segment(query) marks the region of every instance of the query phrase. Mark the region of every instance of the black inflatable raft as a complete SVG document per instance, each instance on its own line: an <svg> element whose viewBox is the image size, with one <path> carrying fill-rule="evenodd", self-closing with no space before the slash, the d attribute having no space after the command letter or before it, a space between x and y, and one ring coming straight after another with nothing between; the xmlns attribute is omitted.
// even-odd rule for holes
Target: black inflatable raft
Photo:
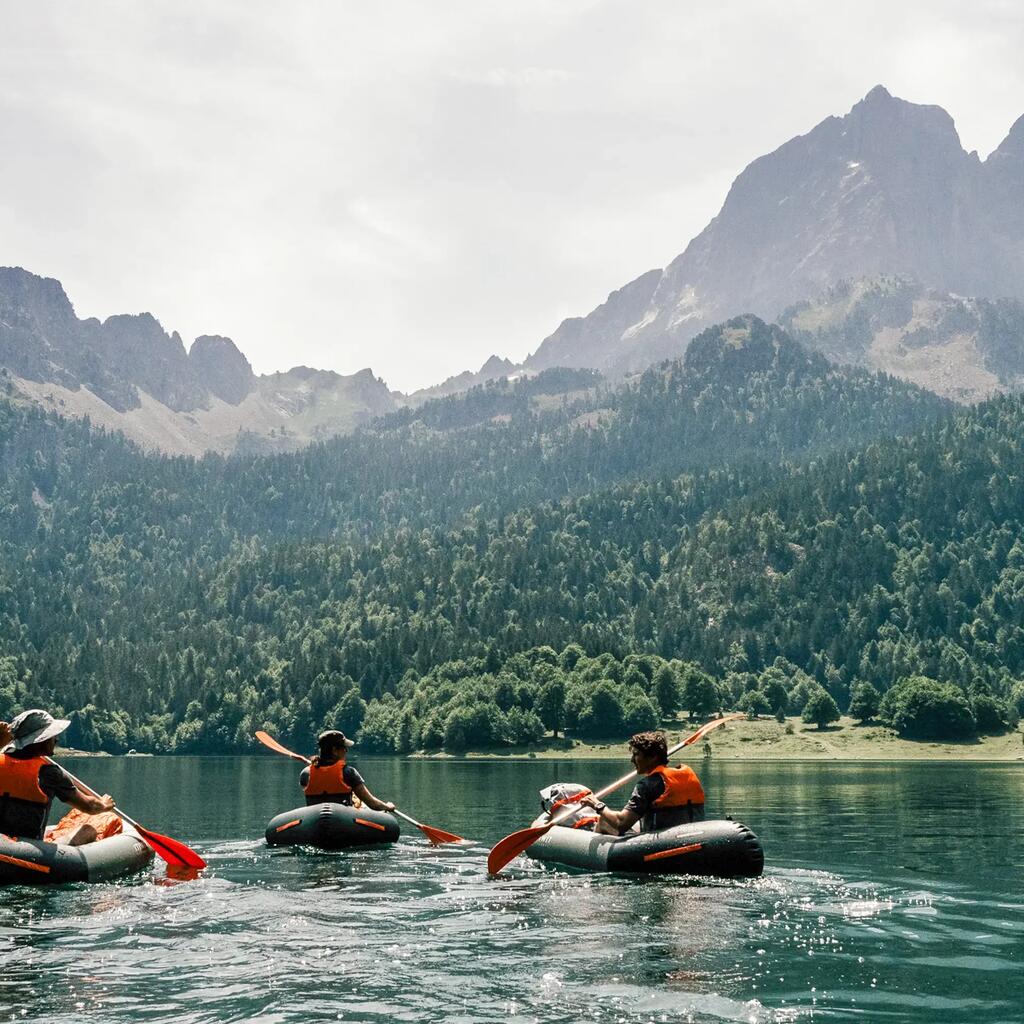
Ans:
<svg viewBox="0 0 1024 1024"><path fill-rule="evenodd" d="M17 839L0 835L0 884L55 884L73 882L101 882L132 874L145 868L152 861L153 851L126 823L123 833L88 844L74 847L36 839Z"/></svg>
<svg viewBox="0 0 1024 1024"><path fill-rule="evenodd" d="M756 877L762 875L764 860L762 845L757 836L743 824L730 820L707 820L676 826L653 832L632 831L623 836L600 835L588 830L555 825L528 849L527 854L538 860L591 871L657 874L682 874L731 878ZM535 820L534 825L543 825L547 819L546 815Z"/></svg>
<svg viewBox="0 0 1024 1024"><path fill-rule="evenodd" d="M332 850L364 845L394 843L400 834L399 822L392 814L363 807L357 809L346 805L334 803L323 803L301 807L278 815L269 822L265 833L267 843L272 846L310 846Z"/></svg>

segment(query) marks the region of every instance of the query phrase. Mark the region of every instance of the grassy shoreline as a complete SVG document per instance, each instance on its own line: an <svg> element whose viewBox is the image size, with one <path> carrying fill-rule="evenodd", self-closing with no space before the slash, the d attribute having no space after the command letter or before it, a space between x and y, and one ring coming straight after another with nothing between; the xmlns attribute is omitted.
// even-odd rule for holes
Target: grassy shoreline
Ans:
<svg viewBox="0 0 1024 1024"><path fill-rule="evenodd" d="M774 719L742 720L720 727L708 737L710 755L699 741L686 751L687 760L696 761L706 758L727 761L792 760L894 761L959 760L1006 762L1024 761L1024 735L1018 729L999 736L987 736L959 742L934 742L902 739L892 730L877 724L859 725L845 715L839 722L822 731L791 716L783 725ZM557 759L562 758L629 761L627 743L591 744L561 739L541 748L512 748L508 750L469 751L464 754L438 753L416 753L408 756L419 759L490 760ZM666 731L671 744L686 736L701 723L680 721Z"/></svg>
<svg viewBox="0 0 1024 1024"><path fill-rule="evenodd" d="M958 742L937 742L900 739L894 731L878 724L859 725L845 715L838 723L822 731L792 716L782 724L773 719L739 720L718 728L708 737L709 754L700 741L686 751L686 760L757 761L765 760L916 761L929 760L944 761L1009 762L1024 761L1024 734L1018 729L999 736L986 736ZM595 744L562 738L548 741L546 746L470 751L458 754L446 752L418 752L402 756L418 760L531 760L584 759L629 762L629 753L626 742ZM679 720L665 730L671 744L690 734L702 723ZM110 757L116 755L60 748L56 756ZM389 756L356 749L363 756ZM254 743L253 754L261 752ZM155 756L134 754L121 756Z"/></svg>

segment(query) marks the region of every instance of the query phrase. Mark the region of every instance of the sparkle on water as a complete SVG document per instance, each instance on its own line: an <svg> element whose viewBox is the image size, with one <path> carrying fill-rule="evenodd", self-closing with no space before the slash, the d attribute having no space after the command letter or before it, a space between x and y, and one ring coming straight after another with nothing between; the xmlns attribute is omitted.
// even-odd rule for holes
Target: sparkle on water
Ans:
<svg viewBox="0 0 1024 1024"><path fill-rule="evenodd" d="M620 773L621 765L598 762L432 762L366 758L358 762L370 786L423 820L478 840L472 844L434 848L410 826L395 847L334 853L270 851L261 840L266 819L299 802L295 767L282 759L254 758L78 759L69 765L96 786L110 791L148 826L191 843L209 860L210 869L195 882L168 879L160 861L145 875L119 884L0 890L0 1018L10 1020L212 1022L242 1021L685 1022L897 1021L990 1024L1024 1019L1020 972L1024 940L1022 808L1019 767L958 764L703 764L711 814L743 819L765 840L766 876L747 882L575 875L519 858L499 880L485 877L489 845L534 817L538 790L556 779L599 784Z"/></svg>

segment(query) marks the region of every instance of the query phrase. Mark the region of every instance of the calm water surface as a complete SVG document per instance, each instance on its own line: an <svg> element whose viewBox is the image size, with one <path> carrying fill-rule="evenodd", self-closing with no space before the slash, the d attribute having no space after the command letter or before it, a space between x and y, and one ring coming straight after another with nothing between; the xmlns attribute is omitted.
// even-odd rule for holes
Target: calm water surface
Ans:
<svg viewBox="0 0 1024 1024"><path fill-rule="evenodd" d="M357 761L374 793L393 798L420 819L477 840L473 845L433 849L411 826L394 848L332 854L268 850L261 837L270 816L300 803L296 766L280 757L67 759L68 766L153 828L190 842L210 861L210 870L196 882L166 879L162 864L129 883L48 889L0 889L0 1019L63 1021L260 1021L744 1022L839 1021L1019 1024L1024 1018L1024 807L1020 766L956 764L708 763L702 769L712 815L732 814L762 835L768 863L763 879L739 883L575 875L518 859L499 881L485 877L488 846L535 817L538 789L557 779L600 785L627 770L620 762L422 762L364 758Z"/></svg>

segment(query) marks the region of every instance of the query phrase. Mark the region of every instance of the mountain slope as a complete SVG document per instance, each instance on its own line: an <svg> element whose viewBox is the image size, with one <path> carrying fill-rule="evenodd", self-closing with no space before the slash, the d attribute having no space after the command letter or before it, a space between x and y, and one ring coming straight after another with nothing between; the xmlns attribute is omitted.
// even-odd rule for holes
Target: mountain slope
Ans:
<svg viewBox="0 0 1024 1024"><path fill-rule="evenodd" d="M710 323L747 311L772 319L792 303L810 298L845 279L899 275L944 292L992 298L1024 298L1024 126L1024 118L1015 124L1003 144L984 162L963 150L951 118L939 107L914 104L895 98L879 85L843 117L828 117L811 131L750 164L733 183L721 211L653 283L649 273L623 290L651 290L646 302L639 295L623 317L619 292L582 320L567 321L525 362L526 367L553 365L593 366L608 372L627 372L683 351L690 338Z"/></svg>
<svg viewBox="0 0 1024 1024"><path fill-rule="evenodd" d="M979 401L1001 390L1020 390L1024 384L1024 303L1011 299L990 300L966 298L925 288L911 280L900 278L880 278L840 283L814 299L792 305L777 320L796 340L831 359L889 372L957 401Z"/></svg>
<svg viewBox="0 0 1024 1024"><path fill-rule="evenodd" d="M921 390L861 370L836 368L755 318L741 318L704 333L683 362L662 366L621 387L578 386L571 402L545 393L546 383L594 385L592 375L559 370L407 409L381 426L286 455L196 459L146 455L122 439L0 400L0 705L27 700L86 710L91 740L114 749L238 750L251 743L251 728L277 723L308 730L358 682L365 698L390 692L410 667L422 672L450 658L515 652L537 643L579 641L595 652L670 642L676 618L652 619L653 587L666 571L671 553L701 522L792 473L791 460L819 459L856 442L911 431L946 415L948 405Z"/></svg>

